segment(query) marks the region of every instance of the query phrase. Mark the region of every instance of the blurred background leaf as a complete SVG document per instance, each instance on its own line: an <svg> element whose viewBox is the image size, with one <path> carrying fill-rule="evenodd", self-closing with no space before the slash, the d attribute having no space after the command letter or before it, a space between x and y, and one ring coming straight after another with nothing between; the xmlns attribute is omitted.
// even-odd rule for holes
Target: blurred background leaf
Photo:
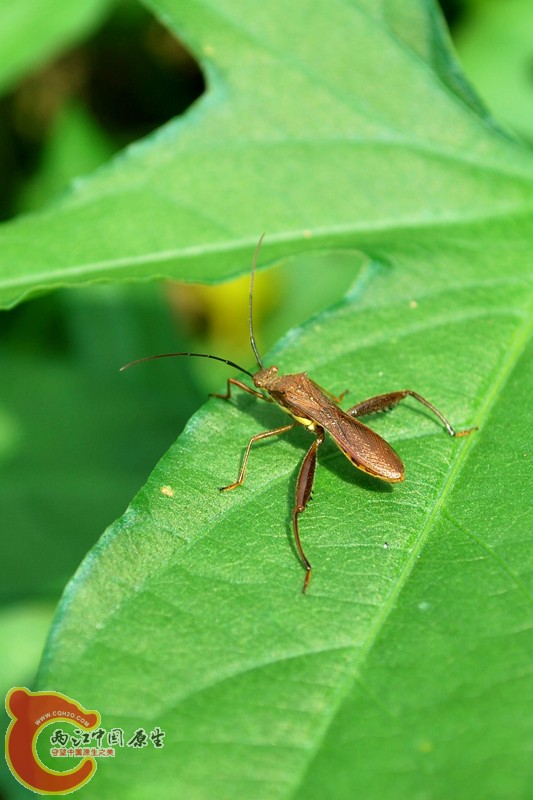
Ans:
<svg viewBox="0 0 533 800"><path fill-rule="evenodd" d="M527 141L533 144L533 4L527 0L507 0L503 3L498 0L485 0L471 3L469 9L457 31L456 43L462 63L471 81L496 117Z"/></svg>
<svg viewBox="0 0 533 800"><path fill-rule="evenodd" d="M0 7L2 22L0 30L0 51L2 55L0 66L0 91L5 91L30 70L40 66L72 43L84 38L100 25L105 15L113 5L113 0L87 0L82 3L59 3L54 0L20 0L15 4L6 0L2 0Z"/></svg>

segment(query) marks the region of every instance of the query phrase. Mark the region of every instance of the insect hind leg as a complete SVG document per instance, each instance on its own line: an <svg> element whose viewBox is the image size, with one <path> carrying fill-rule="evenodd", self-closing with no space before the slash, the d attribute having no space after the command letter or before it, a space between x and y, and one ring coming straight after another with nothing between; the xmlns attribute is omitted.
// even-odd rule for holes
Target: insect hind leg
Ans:
<svg viewBox="0 0 533 800"><path fill-rule="evenodd" d="M413 390L407 389L375 396L363 401L348 409L346 413L354 417L358 417L389 410L395 407L400 401L409 396L416 400L435 414L441 421L450 435L456 437L461 437L469 434L478 428L476 426L460 431L455 430L451 424L443 414L428 400Z"/></svg>

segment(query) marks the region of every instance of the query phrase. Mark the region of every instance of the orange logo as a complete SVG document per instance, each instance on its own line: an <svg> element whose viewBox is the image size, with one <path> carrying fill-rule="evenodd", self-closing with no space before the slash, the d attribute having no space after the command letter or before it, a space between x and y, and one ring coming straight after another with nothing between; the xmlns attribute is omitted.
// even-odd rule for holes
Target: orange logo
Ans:
<svg viewBox="0 0 533 800"><path fill-rule="evenodd" d="M12 720L7 731L6 742L6 759L13 774L18 781L31 790L41 794L65 794L75 791L89 781L96 771L96 760L90 756L84 757L77 767L64 772L48 769L37 756L36 741L43 728L52 723L63 721L69 722L87 731L93 730L100 725L100 714L96 711L88 711L67 696L56 692L32 692L20 687L15 687L6 696L6 709Z"/></svg>

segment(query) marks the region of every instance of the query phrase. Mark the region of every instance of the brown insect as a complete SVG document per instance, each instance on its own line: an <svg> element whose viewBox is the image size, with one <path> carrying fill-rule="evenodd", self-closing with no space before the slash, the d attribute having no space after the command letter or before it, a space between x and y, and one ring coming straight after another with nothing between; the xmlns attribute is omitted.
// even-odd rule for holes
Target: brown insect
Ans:
<svg viewBox="0 0 533 800"><path fill-rule="evenodd" d="M221 361L251 376L255 389L234 378L228 378L226 393L211 395L226 400L231 399L231 386L236 387L263 400L275 403L293 418L294 422L253 435L247 444L237 481L220 488L221 492L232 490L243 483L251 449L254 443L272 436L283 434L300 424L316 436L302 462L297 480L295 503L292 513L293 530L296 547L306 571L302 591L306 592L311 578L312 568L301 544L298 519L305 509L310 498L315 474L318 447L324 440L326 431L330 434L341 451L359 469L390 484L404 481L404 466L398 454L384 439L360 421L359 417L391 409L409 395L434 413L441 421L450 435L456 437L468 435L477 427L456 431L442 413L431 403L415 391L407 389L374 396L359 403L344 411L337 405L347 392L336 397L310 379L305 372L279 376L278 366L265 367L257 349L253 329L252 311L254 279L258 253L263 237L262 235L256 247L252 265L249 298L249 331L250 343L260 369L254 374L229 360L209 354L183 352L161 354L140 359L125 365L122 370L144 361L179 356L197 356Z"/></svg>

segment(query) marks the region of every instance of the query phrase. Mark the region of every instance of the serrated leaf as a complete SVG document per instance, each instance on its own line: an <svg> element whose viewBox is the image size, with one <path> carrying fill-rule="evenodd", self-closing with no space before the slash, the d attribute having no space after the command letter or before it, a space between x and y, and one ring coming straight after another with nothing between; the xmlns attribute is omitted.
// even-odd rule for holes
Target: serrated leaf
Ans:
<svg viewBox="0 0 533 800"><path fill-rule="evenodd" d="M522 146L506 137L479 109L446 47L446 38L433 4L415 0L314 2L311 14L308 1L294 0L289 11L281 0L252 5L244 0L211 3L152 0L150 6L199 58L209 86L205 94L185 116L131 147L93 175L77 182L70 193L48 210L7 224L0 230L0 300L5 307L44 289L93 281L166 277L214 283L243 272L260 231L268 232L262 257L269 261L303 250L361 246L400 228L446 227L453 239L456 224L530 210L533 163Z"/></svg>

